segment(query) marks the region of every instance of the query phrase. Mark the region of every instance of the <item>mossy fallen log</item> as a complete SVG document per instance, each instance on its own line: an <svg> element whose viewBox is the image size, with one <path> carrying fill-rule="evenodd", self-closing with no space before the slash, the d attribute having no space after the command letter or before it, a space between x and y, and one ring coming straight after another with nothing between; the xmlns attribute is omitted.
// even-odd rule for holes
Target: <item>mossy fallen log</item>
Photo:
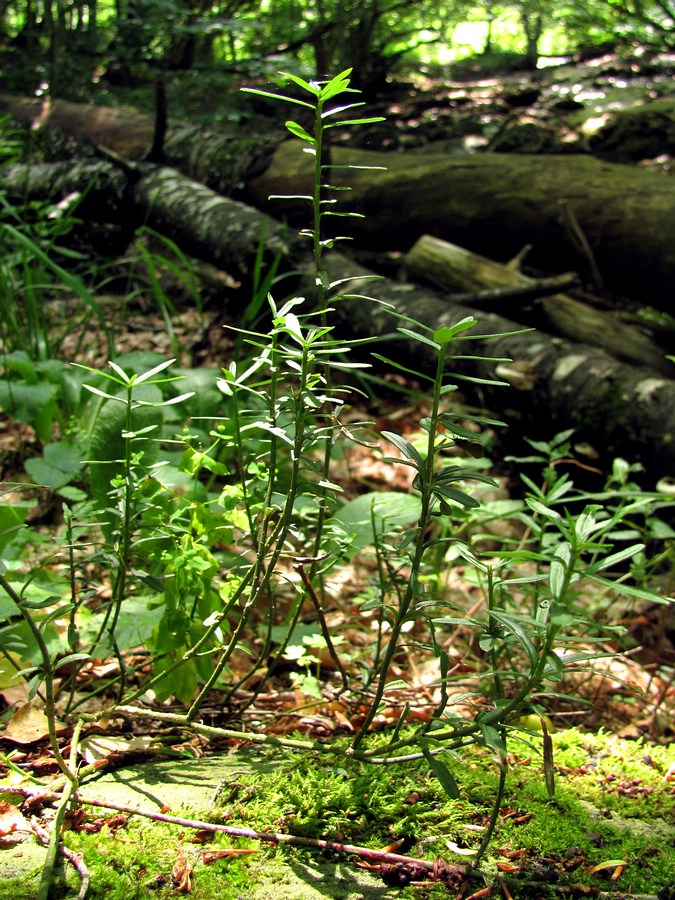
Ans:
<svg viewBox="0 0 675 900"><path fill-rule="evenodd" d="M325 267L331 281L343 280L342 293L367 294L392 305L397 312L421 321L434 329L472 314L479 320L478 331L487 336L472 345L471 356L504 357L514 361L498 366L497 377L511 384L512 390L482 385L482 401L496 411L508 410L526 433L553 433L570 427L605 454L627 455L642 462L656 476L675 472L675 382L648 368L628 365L598 348L571 342L537 330L521 333L521 325L502 316L451 302L436 291L392 279L373 280L373 273L336 252L326 254ZM228 270L250 275L258 241L262 239L269 255L284 250L286 232L280 224L256 210L220 196L171 169L141 166L125 184L125 174L108 162L76 167L65 165L13 169L4 179L3 187L24 197L28 188L66 192L88 189L85 199L101 210L108 195L127 203L126 212L139 222L144 220L190 248L191 253ZM336 302L335 313L340 328L352 336L382 336L395 331L396 323L379 305L358 299ZM469 358L450 361L459 373L490 380L495 378L495 364ZM414 366L427 368L424 344L409 348L396 346L389 351L399 358L407 351ZM296 263L303 261L298 244L287 245ZM310 296L315 286L312 276L299 288Z"/></svg>
<svg viewBox="0 0 675 900"><path fill-rule="evenodd" d="M336 147L333 151L331 182L352 187L352 193L338 199L366 216L361 220L340 219L340 231L369 248L406 249L427 232L494 259L509 260L526 244L532 244L531 263L542 270L557 273L571 268L590 279L598 273L609 291L634 298L656 308L670 310L675 296L675 244L672 224L675 207L675 181L649 171L579 155L539 156L500 154L453 155L385 153ZM306 223L304 206L290 200L269 202L269 195L306 194L311 183L311 161L296 141L279 143L279 134L222 131L169 122L163 154L167 164L213 189L270 212L273 216ZM136 159L145 156L152 146L154 127L152 119L133 112L55 101L50 103L1 95L0 106L27 124L56 129ZM386 171L344 168L348 166L386 166Z"/></svg>
<svg viewBox="0 0 675 900"><path fill-rule="evenodd" d="M425 234L413 246L405 258L406 268L414 276L430 282L450 294L459 291L483 291L487 289L514 289L516 300L493 305L493 310L525 324L536 320L542 329L575 341L601 347L619 359L639 365L647 366L668 377L675 377L675 365L666 358L666 351L642 332L621 320L617 312L601 310L563 293L559 293L535 299L533 310L523 314L515 289L534 292L536 282L515 269L470 252L461 247ZM465 298L465 302L472 307L481 306Z"/></svg>

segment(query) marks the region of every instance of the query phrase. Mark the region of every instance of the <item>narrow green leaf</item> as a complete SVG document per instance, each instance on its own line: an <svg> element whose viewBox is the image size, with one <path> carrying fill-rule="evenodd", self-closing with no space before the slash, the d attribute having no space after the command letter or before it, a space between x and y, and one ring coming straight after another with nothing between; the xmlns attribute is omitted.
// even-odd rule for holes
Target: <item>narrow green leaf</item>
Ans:
<svg viewBox="0 0 675 900"><path fill-rule="evenodd" d="M384 691L385 693L390 691L397 690L404 690L409 688L410 686L407 682L401 679L397 679L386 684Z"/></svg>
<svg viewBox="0 0 675 900"><path fill-rule="evenodd" d="M562 518L559 513L532 497L527 497L526 502L532 511L553 520L558 520Z"/></svg>
<svg viewBox="0 0 675 900"><path fill-rule="evenodd" d="M454 334L452 329L447 327L441 327L434 332L434 341L443 347L447 346L453 339Z"/></svg>
<svg viewBox="0 0 675 900"><path fill-rule="evenodd" d="M129 384L130 380L125 371L118 365L114 361L109 361L108 366L117 374L124 384Z"/></svg>
<svg viewBox="0 0 675 900"><path fill-rule="evenodd" d="M584 574L594 574L612 567L617 564L625 560L630 558L645 549L645 544L636 544L617 552L605 558L590 566L585 570Z"/></svg>
<svg viewBox="0 0 675 900"><path fill-rule="evenodd" d="M490 616L500 623L506 629L513 634L524 649L528 657L531 668L535 669L538 663L538 654L532 642L526 632L521 622L517 621L514 617L500 611L494 609L490 611Z"/></svg>
<svg viewBox="0 0 675 900"><path fill-rule="evenodd" d="M427 345L437 351L441 350L441 345L437 342L423 335L403 327L399 327L396 331L410 338L414 341Z"/></svg>
<svg viewBox="0 0 675 900"><path fill-rule="evenodd" d="M470 508L476 508L480 506L479 501L467 494L456 489L448 487L445 483L436 483L432 485L432 493L438 496L443 497Z"/></svg>
<svg viewBox="0 0 675 900"><path fill-rule="evenodd" d="M313 146L316 144L315 138L307 132L304 128L294 121L286 121L285 124L286 129L293 135L305 141Z"/></svg>
<svg viewBox="0 0 675 900"><path fill-rule="evenodd" d="M493 726L484 722L480 723L483 738L486 745L501 752L506 752L506 746L503 738L500 732Z"/></svg>
<svg viewBox="0 0 675 900"><path fill-rule="evenodd" d="M445 764L422 743L421 750L429 766L450 799L455 800L460 799L460 793L459 788L452 774Z"/></svg>
<svg viewBox="0 0 675 900"><path fill-rule="evenodd" d="M275 194L273 195L269 195L268 199L273 200L278 199L285 200L289 199L296 200L303 200L311 202L313 201L313 197L310 195L301 195L297 194L291 195L283 195Z"/></svg>
<svg viewBox="0 0 675 900"><path fill-rule="evenodd" d="M324 109L321 113L321 118L326 118L346 111L350 109L361 107L365 105L365 101L361 101L343 105L338 107L333 107L329 109Z"/></svg>
<svg viewBox="0 0 675 900"><path fill-rule="evenodd" d="M433 378L426 374L409 368L398 362L388 357L386 357L378 353L373 353L372 356L377 359L388 364L417 378L431 382L433 382Z"/></svg>
<svg viewBox="0 0 675 900"><path fill-rule="evenodd" d="M653 603L657 603L661 604L674 602L672 597L664 597L654 592L634 587L619 581L613 581L594 574L589 574L587 578L605 587L611 588L614 591L633 598L646 600Z"/></svg>
<svg viewBox="0 0 675 900"><path fill-rule="evenodd" d="M94 394L95 394L109 400L112 400L116 402L125 403L126 401L124 398L111 395L91 385L85 384L84 383L83 388Z"/></svg>
<svg viewBox="0 0 675 900"><path fill-rule="evenodd" d="M22 608L38 610L53 606L53 605L62 599L57 595L50 595L45 598L35 599L22 598L21 604Z"/></svg>
<svg viewBox="0 0 675 900"><path fill-rule="evenodd" d="M415 447L408 441L400 435L387 431L381 431L383 437L399 449L406 458L414 461L418 467L424 466L424 461L422 457Z"/></svg>
<svg viewBox="0 0 675 900"><path fill-rule="evenodd" d="M325 126L327 128L346 126L354 126L378 123L386 120L384 117L363 117L365 118L360 118L341 120L335 123Z"/></svg>
<svg viewBox="0 0 675 900"><path fill-rule="evenodd" d="M279 74L283 77L288 79L306 91L316 96L319 96L321 90L319 85L314 82L308 82L300 77L288 72L280 72Z"/></svg>
<svg viewBox="0 0 675 900"><path fill-rule="evenodd" d="M308 102L300 100L296 98L288 97L284 95L257 89L247 88L241 88L242 92L244 92L266 97L287 102L314 110L314 106Z"/></svg>
<svg viewBox="0 0 675 900"><path fill-rule="evenodd" d="M550 589L553 597L559 601L563 600L562 594L567 580L567 573L571 557L571 547L568 542L564 542L556 550L551 560L549 578Z"/></svg>
<svg viewBox="0 0 675 900"><path fill-rule="evenodd" d="M65 666L74 663L92 659L88 653L75 653L62 658L57 663L54 670L56 671Z"/></svg>
<svg viewBox="0 0 675 900"><path fill-rule="evenodd" d="M176 361L175 357L174 359L170 359L163 362L146 372L135 378L134 384L139 384L147 381L155 375L171 366ZM114 365L112 362L108 364L112 367Z"/></svg>

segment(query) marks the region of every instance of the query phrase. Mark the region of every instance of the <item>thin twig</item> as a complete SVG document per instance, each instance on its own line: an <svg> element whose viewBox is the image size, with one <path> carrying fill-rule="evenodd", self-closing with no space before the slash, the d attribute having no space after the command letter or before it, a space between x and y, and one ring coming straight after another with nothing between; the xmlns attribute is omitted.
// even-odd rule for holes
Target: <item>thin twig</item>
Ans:
<svg viewBox="0 0 675 900"><path fill-rule="evenodd" d="M77 896L77 900L84 900L88 892L90 881L90 874L82 858L81 854L76 853L65 847L57 841L58 851L76 870L80 878L80 888ZM45 829L34 821L31 824L31 828L40 843L47 847L48 853L53 845L53 839L55 832L53 827L51 832ZM50 869L48 884L49 889L51 889L53 872L55 863L55 857ZM42 884L44 880L44 869L40 887L40 893L42 890Z"/></svg>
<svg viewBox="0 0 675 900"><path fill-rule="evenodd" d="M263 832L248 828L242 828L169 815L163 813L139 809L120 804L81 797L80 802L85 805L112 809L132 815L138 815L151 819L198 830L222 833L235 837L247 838L269 843L303 846L323 852L327 851L354 856L358 856L371 862L412 866L419 867L429 872L434 870L435 862L427 860L418 859L384 851L320 839L315 839L297 835L269 832ZM464 867L454 867L458 875L465 875L466 871Z"/></svg>
<svg viewBox="0 0 675 900"><path fill-rule="evenodd" d="M305 570L302 561L295 561L294 567L299 573L304 586L314 606L320 626L323 637L326 643L327 649L329 654L339 671L342 679L343 686L340 693L349 689L349 681L348 676L338 655L334 646L320 601L317 596L308 574Z"/></svg>

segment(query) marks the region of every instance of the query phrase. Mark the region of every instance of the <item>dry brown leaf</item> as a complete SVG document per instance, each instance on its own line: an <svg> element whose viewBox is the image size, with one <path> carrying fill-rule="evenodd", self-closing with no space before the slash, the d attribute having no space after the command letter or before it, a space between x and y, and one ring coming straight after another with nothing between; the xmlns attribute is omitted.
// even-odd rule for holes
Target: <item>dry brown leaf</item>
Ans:
<svg viewBox="0 0 675 900"><path fill-rule="evenodd" d="M26 820L20 810L11 804L4 801L0 801L0 847L7 847L23 841L28 838L30 829Z"/></svg>
<svg viewBox="0 0 675 900"><path fill-rule="evenodd" d="M171 874L172 882L176 891L180 893L189 893L191 890L191 881L192 867L189 863L186 855L180 844L177 844L178 855Z"/></svg>
<svg viewBox="0 0 675 900"><path fill-rule="evenodd" d="M12 742L23 745L35 743L49 737L48 719L42 708L33 701L23 705L14 713L8 723L3 738ZM68 731L68 727L57 720L56 725L56 733L64 733Z"/></svg>
<svg viewBox="0 0 675 900"><path fill-rule="evenodd" d="M93 764L103 759L123 754L145 752L149 750L153 742L152 736L135 736L131 738L126 738L122 736L92 736L84 739L81 743L81 752L87 763Z"/></svg>

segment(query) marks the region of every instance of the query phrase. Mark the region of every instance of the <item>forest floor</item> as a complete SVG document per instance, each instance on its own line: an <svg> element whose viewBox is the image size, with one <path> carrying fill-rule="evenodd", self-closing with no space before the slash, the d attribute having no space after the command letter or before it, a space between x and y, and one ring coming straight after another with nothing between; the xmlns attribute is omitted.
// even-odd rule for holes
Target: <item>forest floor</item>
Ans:
<svg viewBox="0 0 675 900"><path fill-rule="evenodd" d="M448 68L429 66L405 73L364 104L361 114L383 116L384 122L333 133L332 140L373 150L413 153L456 153L475 152L558 154L590 153L606 160L643 165L665 174L672 174L673 130L675 119L675 54L644 53L624 58L612 52L589 59L555 59L534 72L490 70L489 60L460 63ZM198 71L168 74L165 82L168 117L228 129L253 126L256 132L279 129L289 111L283 105L241 92L241 87L262 87L273 92L286 82L276 69L270 68L264 74L246 75ZM94 103L131 106L152 112L155 100L150 86L109 85L104 78L86 88L87 100Z"/></svg>
<svg viewBox="0 0 675 900"><path fill-rule="evenodd" d="M82 798L113 806L71 818L65 846L83 857L92 877L90 897L111 900L166 898L180 892L198 898L373 898L454 896L520 898L649 896L669 900L675 897L675 781L673 642L667 607L621 607L616 597L611 608L614 623L626 625L630 639L625 651L595 662L593 670L562 685L548 712L553 737L556 789L553 799L544 773L541 727L528 721L510 744L507 790L494 841L478 872L466 874L485 828L500 773L490 750L473 747L456 764L461 800L449 801L426 767L344 767L339 757L314 750L295 754L254 747L246 741L210 740L177 727L152 725L122 717L88 733L83 744L84 761L102 767L82 788ZM579 71L559 71L557 97L527 76L473 80L448 90L431 81L426 101L406 87L387 100L387 116L398 110L399 119L364 138L370 147L417 152L443 145L448 153L530 136L546 152L546 142L591 142L590 135L568 121L593 99L574 89ZM45 857L33 835L54 813L39 796L57 770L47 749L44 720L14 715L26 700L18 688L4 685L0 693L6 730L0 741L6 764L4 786L16 786L18 769L37 781L31 815L24 816L0 787L0 898L34 900ZM194 309L180 309L173 318L174 342L148 300L127 308L117 342L118 352L156 352L163 360L176 354L180 365L217 371L228 362L234 345L221 323L211 329ZM246 719L271 736L341 742L358 722L358 709L302 694L282 671L250 708ZM427 860L444 859L434 872L357 861L355 854L279 844L231 834L213 835L183 823L133 816L135 809L268 832L367 847ZM383 737L408 702L422 722L436 705L437 663L422 665L408 652L396 671L409 685L374 722ZM353 447L336 472L348 498L365 489L408 489L408 480L382 463L383 448ZM372 640L372 629L357 616L351 599L372 572L372 560L343 571L332 625L357 649ZM353 410L356 417L374 419L378 431L394 422L399 433L414 441L427 402L420 396L405 401L393 391L388 397ZM30 427L0 416L2 481L20 481L24 458L40 451ZM63 542L63 521L53 500L37 504L31 519L40 537L34 552ZM481 672L477 650L460 627L443 637L467 665L463 693L479 688ZM448 586L469 611L485 601L463 566L457 566ZM92 330L89 344L62 345L62 354L96 366L107 362L98 335ZM670 157L651 137L650 147L632 150L633 161L671 172ZM673 92L658 70L647 85L634 73L639 96L659 101ZM513 472L496 467L504 500L517 490ZM201 713L204 722L224 723L217 696ZM76 898L79 888L73 871L67 870L61 895ZM564 119L542 121L545 107L565 102ZM239 101L217 115L245 116ZM607 73L607 91L626 73ZM120 321L111 298L110 321ZM135 661L141 670L145 659L140 651Z"/></svg>
<svg viewBox="0 0 675 900"><path fill-rule="evenodd" d="M92 877L91 898L168 897L178 890L196 898L374 898L456 896L519 898L657 896L666 900L675 881L675 747L672 743L673 704L672 663L675 651L664 636L663 609L628 606L622 614L615 597L614 622L624 621L633 635L630 651L595 663L593 672L560 685L557 699L549 701L549 721L553 734L556 792L549 798L543 766L541 736L536 718L510 743L508 787L493 844L476 875L463 875L484 830L499 776L491 751L474 748L457 763L461 800L449 801L425 766L368 769L342 766L339 756L271 750L234 740L211 740L179 728L121 718L89 733L81 744L85 762L101 763L101 774L87 780L80 797L113 806L73 818L65 837L66 848L82 854ZM349 705L308 697L289 683L289 672L278 673L244 718L270 735L338 742L347 738L359 713ZM232 339L221 326L205 348L201 317L191 308L175 316L173 347L159 316L143 308L128 311L127 328L118 335L118 350L128 353L154 351L163 360L179 347L179 363L194 364L194 346L201 346L201 365L215 374L232 352ZM28 838L31 826L0 790L0 897L34 900L46 851ZM353 854L282 845L187 827L184 818L368 847L428 859L442 859L453 868L433 874L360 861ZM7 729L0 745L14 765L48 786L57 771L45 745L45 719L11 714L23 705L15 687L2 689ZM438 663L420 663L409 653L394 673L409 684L374 723L384 736L408 701L420 722L434 709ZM356 447L337 475L350 497L364 489L407 489L406 475L397 484L379 449ZM349 601L372 568L366 561L341 575L344 591L332 611L331 625L354 649L370 641L369 627ZM395 428L412 440L426 401L421 397L404 405L396 395L354 412ZM467 692L479 687L481 667L460 627L446 636L447 646L463 657L467 678L455 688ZM28 429L4 418L1 443L7 464L20 444L29 455L34 441ZM476 585L458 565L449 588L474 612L483 602ZM62 541L63 523L55 507L41 507L37 528L48 545ZM105 352L92 330L90 346L77 348L91 365L104 365ZM225 725L216 694L199 716L206 722ZM37 790L32 819L49 825L50 811ZM77 897L77 878L66 870L62 897ZM179 817L177 822L151 820L132 814L135 809ZM18 473L5 465L4 480L15 480ZM8 768L5 785L18 783Z"/></svg>

